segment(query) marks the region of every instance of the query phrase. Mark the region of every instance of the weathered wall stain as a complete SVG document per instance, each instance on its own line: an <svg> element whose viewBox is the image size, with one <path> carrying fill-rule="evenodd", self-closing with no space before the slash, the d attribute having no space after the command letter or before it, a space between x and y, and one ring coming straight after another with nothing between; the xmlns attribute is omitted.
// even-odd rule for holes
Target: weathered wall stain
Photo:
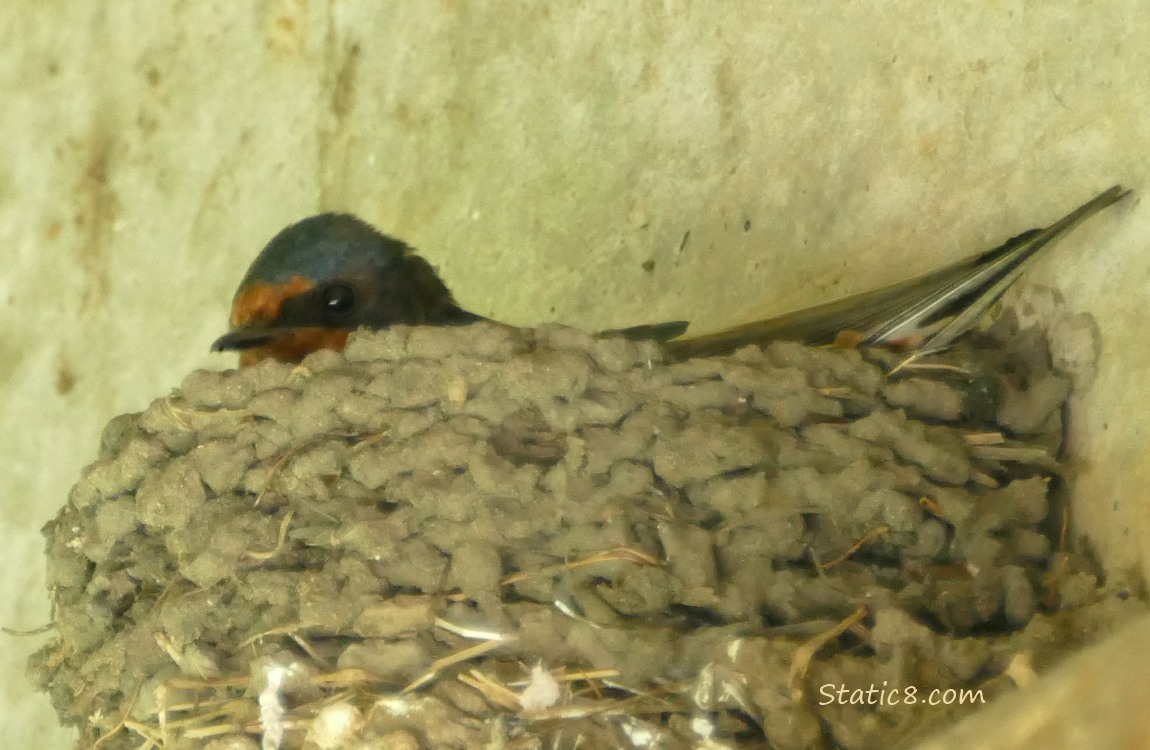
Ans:
<svg viewBox="0 0 1150 750"><path fill-rule="evenodd" d="M267 18L265 35L267 47L287 57L299 57L305 45L307 31L306 27L308 11L308 0L276 0L265 13Z"/></svg>
<svg viewBox="0 0 1150 750"><path fill-rule="evenodd" d="M344 53L332 87L329 107L337 122L341 125L346 121L348 115L355 103L357 77L361 48L359 44L353 42Z"/></svg>
<svg viewBox="0 0 1150 750"><path fill-rule="evenodd" d="M361 57L361 47L358 43L343 41L331 20L325 39L325 67L323 75L323 86L327 96L327 117L319 119L317 130L317 141L319 148L318 166L320 194L319 205L322 210L346 210L348 173L348 162L358 135L350 122L357 99L357 86Z"/></svg>
<svg viewBox="0 0 1150 750"><path fill-rule="evenodd" d="M57 357L56 366L56 376L54 386L58 395L67 395L72 392L77 383L78 375L70 359L66 353L60 352Z"/></svg>
<svg viewBox="0 0 1150 750"><path fill-rule="evenodd" d="M107 301L110 289L109 253L113 230L121 210L121 203L112 184L113 164L117 147L114 122L116 118L101 112L96 116L81 147L86 153L82 156L84 168L74 192L74 225L81 237L76 246L76 259L84 274L85 284L81 296L81 309L86 312Z"/></svg>

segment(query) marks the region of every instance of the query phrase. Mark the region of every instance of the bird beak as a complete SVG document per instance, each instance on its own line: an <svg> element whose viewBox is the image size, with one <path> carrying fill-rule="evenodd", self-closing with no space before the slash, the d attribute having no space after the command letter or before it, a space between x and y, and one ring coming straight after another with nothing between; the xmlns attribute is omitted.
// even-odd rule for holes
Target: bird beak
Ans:
<svg viewBox="0 0 1150 750"><path fill-rule="evenodd" d="M237 328L222 336L213 343L211 351L241 351L241 365L245 366L269 357L286 362L299 362L308 354L321 349L343 350L350 332L346 329L283 325L273 326L257 325Z"/></svg>
<svg viewBox="0 0 1150 750"><path fill-rule="evenodd" d="M238 328L218 338L211 346L211 351L215 352L232 351L241 351L266 345L285 335L297 329L285 327L279 328Z"/></svg>

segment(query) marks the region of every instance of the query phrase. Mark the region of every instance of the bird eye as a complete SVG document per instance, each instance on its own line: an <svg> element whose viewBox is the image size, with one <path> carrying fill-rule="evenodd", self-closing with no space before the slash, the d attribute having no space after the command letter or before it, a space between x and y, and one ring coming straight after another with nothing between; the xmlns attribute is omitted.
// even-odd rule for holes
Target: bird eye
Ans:
<svg viewBox="0 0 1150 750"><path fill-rule="evenodd" d="M356 301L354 291L350 286L342 284L332 284L322 290L321 298L325 311L333 313L343 313L354 307Z"/></svg>

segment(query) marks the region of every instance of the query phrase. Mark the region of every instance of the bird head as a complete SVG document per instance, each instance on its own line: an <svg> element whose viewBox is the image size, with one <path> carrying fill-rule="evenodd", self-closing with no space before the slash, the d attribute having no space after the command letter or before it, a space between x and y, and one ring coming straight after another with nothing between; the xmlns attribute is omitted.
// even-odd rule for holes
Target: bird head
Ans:
<svg viewBox="0 0 1150 750"><path fill-rule="evenodd" d="M387 236L350 214L326 213L305 219L282 230L263 249L247 271L233 299L229 333L214 341L212 351L241 351L241 365L249 365L268 357L294 363L317 349L342 349L351 331L361 327L380 329L396 324L428 324L451 325L473 322L482 318L459 308L432 266L403 242Z"/></svg>

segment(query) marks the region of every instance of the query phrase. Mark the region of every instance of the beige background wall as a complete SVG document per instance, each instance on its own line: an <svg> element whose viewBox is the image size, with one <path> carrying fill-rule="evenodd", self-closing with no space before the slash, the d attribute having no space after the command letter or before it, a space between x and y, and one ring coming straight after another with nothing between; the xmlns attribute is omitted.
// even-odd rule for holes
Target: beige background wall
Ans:
<svg viewBox="0 0 1150 750"><path fill-rule="evenodd" d="M206 347L222 331L233 287L261 244L288 222L323 209L352 210L423 249L471 309L519 324L555 320L593 327L686 317L703 329L860 290L918 272L1054 218L1115 181L1145 193L1150 185L1150 7L1142 0L887 2L730 1L617 2L354 1L6 0L0 7L0 531L4 559L0 625L28 629L48 621L38 529L62 502L107 419L166 393L191 367L231 365ZM1080 520L1112 565L1141 567L1150 556L1147 513L1150 349L1143 334L1150 295L1150 204L1139 198L1105 214L1061 244L1036 275L1099 318L1103 339L1101 374L1077 406ZM46 699L31 695L21 678L25 655L45 639L1 637L0 735L8 746L65 747L69 734L54 730Z"/></svg>

